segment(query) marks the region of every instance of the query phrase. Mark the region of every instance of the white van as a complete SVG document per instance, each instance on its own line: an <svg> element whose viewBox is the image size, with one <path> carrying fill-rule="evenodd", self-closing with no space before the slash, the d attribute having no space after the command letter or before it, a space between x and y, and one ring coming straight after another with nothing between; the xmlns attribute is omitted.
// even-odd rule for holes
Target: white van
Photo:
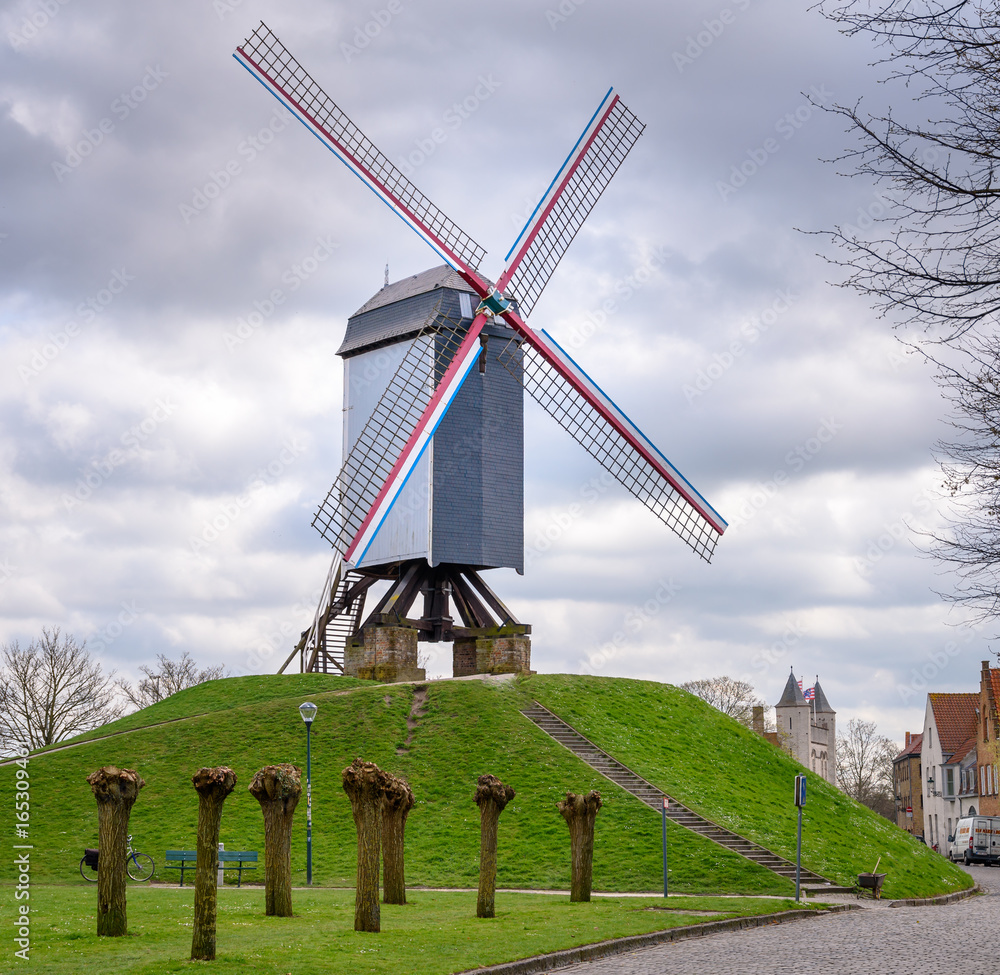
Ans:
<svg viewBox="0 0 1000 975"><path fill-rule="evenodd" d="M962 861L966 864L975 863L995 864L1000 865L1000 817L975 816L964 818L958 821L949 851L949 857L954 861Z"/></svg>

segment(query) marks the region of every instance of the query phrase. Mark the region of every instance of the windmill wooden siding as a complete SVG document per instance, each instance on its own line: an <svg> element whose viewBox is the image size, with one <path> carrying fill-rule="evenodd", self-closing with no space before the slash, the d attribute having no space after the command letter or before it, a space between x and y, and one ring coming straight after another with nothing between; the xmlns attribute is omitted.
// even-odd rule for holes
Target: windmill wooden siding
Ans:
<svg viewBox="0 0 1000 975"><path fill-rule="evenodd" d="M515 333L499 322L484 327L487 347L483 370L473 368L358 568L424 557L431 565L450 563L485 568L508 567L523 572L523 391L520 383L495 357ZM345 359L344 451L349 451L416 335L440 304L440 314L468 323L479 300L450 268L442 266L385 287L351 317L339 354Z"/></svg>

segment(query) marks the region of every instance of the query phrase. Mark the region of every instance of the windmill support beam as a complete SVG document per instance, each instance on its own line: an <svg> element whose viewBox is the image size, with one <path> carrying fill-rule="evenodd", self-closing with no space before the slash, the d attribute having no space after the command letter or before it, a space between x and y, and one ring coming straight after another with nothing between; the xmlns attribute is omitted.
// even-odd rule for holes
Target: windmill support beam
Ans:
<svg viewBox="0 0 1000 975"><path fill-rule="evenodd" d="M425 559L417 560L351 571L344 576L332 575L317 615L317 625L305 633L285 666L299 653L304 672L338 673L384 682L425 679L425 670L418 666L418 642L453 642L454 676L530 672L530 626L520 623L472 566L453 564L429 565ZM376 583L387 581L391 584L365 615L366 596ZM456 625L453 611L463 625Z"/></svg>

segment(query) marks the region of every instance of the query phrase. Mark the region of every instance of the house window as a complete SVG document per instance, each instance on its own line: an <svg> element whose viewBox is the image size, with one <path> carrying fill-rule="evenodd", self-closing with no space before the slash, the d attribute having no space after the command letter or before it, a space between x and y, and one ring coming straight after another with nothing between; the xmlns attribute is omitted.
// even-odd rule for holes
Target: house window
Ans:
<svg viewBox="0 0 1000 975"><path fill-rule="evenodd" d="M949 767L946 771L946 795L950 796L954 796L955 791L954 782L954 769Z"/></svg>

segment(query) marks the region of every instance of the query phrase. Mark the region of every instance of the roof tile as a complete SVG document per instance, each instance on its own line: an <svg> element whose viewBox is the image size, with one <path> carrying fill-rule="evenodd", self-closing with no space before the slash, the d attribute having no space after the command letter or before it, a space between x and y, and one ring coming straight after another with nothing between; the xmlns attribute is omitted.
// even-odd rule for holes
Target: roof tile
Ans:
<svg viewBox="0 0 1000 975"><path fill-rule="evenodd" d="M927 695L932 708L943 755L948 756L955 754L972 734L976 732L976 714L979 704L980 695L976 693L931 693Z"/></svg>

